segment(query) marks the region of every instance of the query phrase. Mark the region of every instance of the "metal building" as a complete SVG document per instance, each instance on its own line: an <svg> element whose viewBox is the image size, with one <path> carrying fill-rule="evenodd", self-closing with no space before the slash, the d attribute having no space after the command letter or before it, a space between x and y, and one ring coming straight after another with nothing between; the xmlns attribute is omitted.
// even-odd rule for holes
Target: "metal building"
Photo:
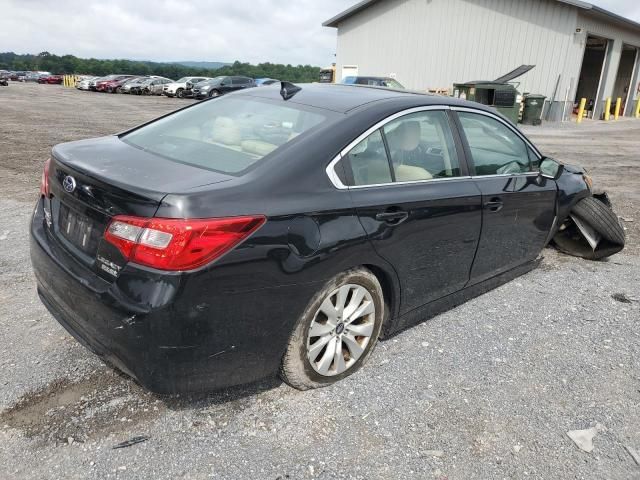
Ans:
<svg viewBox="0 0 640 480"><path fill-rule="evenodd" d="M520 92L540 93L548 97L547 109L553 98L550 118L556 120L569 115L575 102L584 97L592 107L590 113L598 119L602 114L606 97L622 98L624 115L632 115L635 101L638 97L640 61L640 24L580 0L364 0L325 22L324 26L337 28L336 76L338 80L348 74L392 76L409 88L420 90L451 89L453 83L475 80L493 80L523 64L536 65L533 69L518 79Z"/></svg>

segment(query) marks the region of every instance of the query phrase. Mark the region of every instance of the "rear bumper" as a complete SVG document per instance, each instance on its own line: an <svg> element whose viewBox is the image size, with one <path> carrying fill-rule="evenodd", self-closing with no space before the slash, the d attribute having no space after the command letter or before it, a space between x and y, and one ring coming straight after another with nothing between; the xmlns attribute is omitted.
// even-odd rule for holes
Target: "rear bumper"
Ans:
<svg viewBox="0 0 640 480"><path fill-rule="evenodd" d="M168 275L130 265L124 268L117 280L109 284L70 256L51 234L43 220L42 208L38 206L32 219L30 242L31 258L41 300L58 322L81 343L92 351L135 379L146 388L156 393L167 393L207 391L258 380L276 374L293 326L319 285L310 284L246 291L224 292L221 286L234 281L234 276L227 274L219 280L207 275L188 274ZM238 276L238 282L246 281L246 275Z"/></svg>

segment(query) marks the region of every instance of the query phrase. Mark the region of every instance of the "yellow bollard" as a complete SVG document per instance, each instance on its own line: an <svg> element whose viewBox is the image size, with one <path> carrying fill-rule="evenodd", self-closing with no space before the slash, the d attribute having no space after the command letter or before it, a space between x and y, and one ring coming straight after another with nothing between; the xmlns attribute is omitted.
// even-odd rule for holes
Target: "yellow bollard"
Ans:
<svg viewBox="0 0 640 480"><path fill-rule="evenodd" d="M640 118L640 98L638 98L636 102L635 114L635 118Z"/></svg>
<svg viewBox="0 0 640 480"><path fill-rule="evenodd" d="M69 76L65 75L63 77L63 86L66 87L68 86L68 77Z"/></svg>
<svg viewBox="0 0 640 480"><path fill-rule="evenodd" d="M582 98L580 101L578 113L577 123L581 123L584 115L584 113L586 102L586 98Z"/></svg>
<svg viewBox="0 0 640 480"><path fill-rule="evenodd" d="M619 119L621 107L621 100L622 100L619 96L616 101L614 113L614 119L617 120Z"/></svg>
<svg viewBox="0 0 640 480"><path fill-rule="evenodd" d="M611 97L607 98L605 103L604 118L605 121L609 121L610 117L611 103Z"/></svg>

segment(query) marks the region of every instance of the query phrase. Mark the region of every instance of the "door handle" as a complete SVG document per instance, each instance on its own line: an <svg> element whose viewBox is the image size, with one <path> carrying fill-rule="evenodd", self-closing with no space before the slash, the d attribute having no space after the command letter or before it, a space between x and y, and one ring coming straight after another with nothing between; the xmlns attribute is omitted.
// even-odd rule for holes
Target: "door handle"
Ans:
<svg viewBox="0 0 640 480"><path fill-rule="evenodd" d="M385 222L391 224L398 224L402 222L408 218L408 212L402 211L386 211L388 212L383 212L376 214L376 220Z"/></svg>
<svg viewBox="0 0 640 480"><path fill-rule="evenodd" d="M491 212L498 212L502 209L504 205L502 200L498 197L494 197L489 201L484 203L484 208L490 211Z"/></svg>

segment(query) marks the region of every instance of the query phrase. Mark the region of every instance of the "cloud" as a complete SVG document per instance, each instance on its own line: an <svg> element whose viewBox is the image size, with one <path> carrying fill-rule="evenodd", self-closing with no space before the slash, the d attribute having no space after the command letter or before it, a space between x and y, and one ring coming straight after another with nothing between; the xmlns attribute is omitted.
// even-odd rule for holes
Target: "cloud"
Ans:
<svg viewBox="0 0 640 480"><path fill-rule="evenodd" d="M112 58L164 61L192 60L213 61L246 61L254 63L269 61L279 63L327 65L334 61L336 42L336 29L321 27L321 23L354 4L357 0L292 0L288 2L268 0L4 0L0 13L0 50L22 53L37 53L44 50L61 55L72 54L81 57ZM640 3L636 0L596 0L597 5L640 22Z"/></svg>

